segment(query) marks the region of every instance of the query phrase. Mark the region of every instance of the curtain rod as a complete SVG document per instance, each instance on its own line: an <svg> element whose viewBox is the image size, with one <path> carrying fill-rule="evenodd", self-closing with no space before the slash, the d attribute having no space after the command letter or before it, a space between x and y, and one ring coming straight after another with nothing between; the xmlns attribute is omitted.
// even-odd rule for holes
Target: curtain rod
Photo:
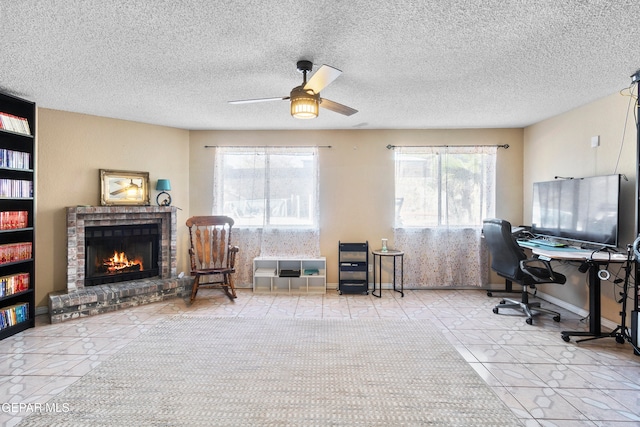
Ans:
<svg viewBox="0 0 640 427"><path fill-rule="evenodd" d="M332 148L332 145L317 146L315 145L311 146L297 145L293 146L279 145L248 145L244 146L226 145L205 145L204 148L219 148L223 147L228 148Z"/></svg>
<svg viewBox="0 0 640 427"><path fill-rule="evenodd" d="M493 147L509 149L509 144L495 145L453 145L455 146L447 145L427 145L405 146L399 146L390 144L385 147L388 149L395 149L396 147L403 148L407 147L410 148L421 148L426 147L424 148L432 147L436 148L461 147Z"/></svg>

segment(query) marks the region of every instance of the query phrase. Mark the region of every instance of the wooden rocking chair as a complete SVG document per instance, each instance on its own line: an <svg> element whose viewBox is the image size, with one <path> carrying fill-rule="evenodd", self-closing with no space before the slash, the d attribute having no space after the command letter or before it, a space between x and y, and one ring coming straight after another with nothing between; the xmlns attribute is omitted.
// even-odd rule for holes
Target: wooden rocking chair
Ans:
<svg viewBox="0 0 640 427"><path fill-rule="evenodd" d="M234 268L236 255L239 251L238 247L231 244L231 229L234 223L232 218L225 216L195 216L187 219L186 224L189 229L190 245L191 275L195 277L190 301L193 302L200 286L207 287L221 287L231 299L237 298L233 278ZM200 283L202 276L215 276L207 282Z"/></svg>

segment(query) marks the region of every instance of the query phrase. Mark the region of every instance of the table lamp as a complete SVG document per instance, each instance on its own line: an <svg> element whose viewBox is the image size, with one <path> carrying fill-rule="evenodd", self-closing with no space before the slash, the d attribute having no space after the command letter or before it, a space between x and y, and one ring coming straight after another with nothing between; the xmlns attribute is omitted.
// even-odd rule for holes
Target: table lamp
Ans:
<svg viewBox="0 0 640 427"><path fill-rule="evenodd" d="M169 179L157 179L156 190L161 192L157 196L156 201L159 206L171 206L171 195L167 192L171 190L171 185Z"/></svg>

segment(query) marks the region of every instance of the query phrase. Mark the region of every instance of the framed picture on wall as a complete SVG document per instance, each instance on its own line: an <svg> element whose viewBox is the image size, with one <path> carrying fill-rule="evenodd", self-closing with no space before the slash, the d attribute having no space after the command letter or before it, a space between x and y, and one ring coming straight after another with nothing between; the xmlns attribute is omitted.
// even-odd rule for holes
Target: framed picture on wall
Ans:
<svg viewBox="0 0 640 427"><path fill-rule="evenodd" d="M101 205L150 205L149 184L149 172L124 171L100 169L101 195Z"/></svg>

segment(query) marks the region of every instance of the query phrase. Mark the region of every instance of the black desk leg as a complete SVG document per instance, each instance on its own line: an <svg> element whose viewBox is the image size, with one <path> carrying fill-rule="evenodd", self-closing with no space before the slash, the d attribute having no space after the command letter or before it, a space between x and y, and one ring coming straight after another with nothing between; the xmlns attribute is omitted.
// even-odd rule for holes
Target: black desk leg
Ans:
<svg viewBox="0 0 640 427"><path fill-rule="evenodd" d="M602 334L601 329L601 305L600 301L601 295L601 281L598 275L599 269L599 263L589 261L588 279L589 289L589 331L562 331L561 334L563 340L567 342L570 341L571 336L590 337L592 339L611 336L608 334ZM576 342L584 341L583 339Z"/></svg>

